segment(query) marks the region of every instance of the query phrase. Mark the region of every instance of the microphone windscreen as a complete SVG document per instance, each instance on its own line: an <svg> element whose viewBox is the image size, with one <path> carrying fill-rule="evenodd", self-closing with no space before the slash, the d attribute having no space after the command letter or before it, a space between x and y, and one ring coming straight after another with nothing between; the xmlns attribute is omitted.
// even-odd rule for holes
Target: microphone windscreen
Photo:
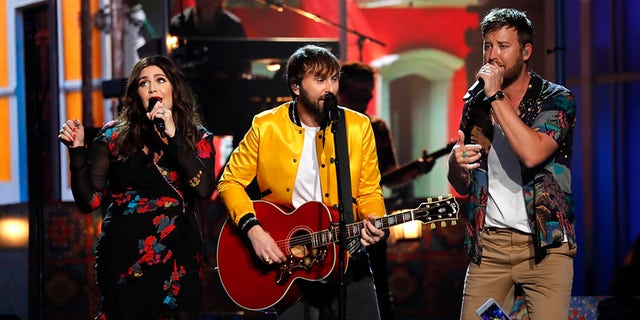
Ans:
<svg viewBox="0 0 640 320"><path fill-rule="evenodd" d="M337 105L337 98L333 93L329 93L325 95L324 100L324 106L325 108L329 108L336 107Z"/></svg>
<svg viewBox="0 0 640 320"><path fill-rule="evenodd" d="M151 109L152 111L154 105L159 101L161 101L157 98L153 97L154 98L150 98L149 101L148 108L147 112L151 112Z"/></svg>

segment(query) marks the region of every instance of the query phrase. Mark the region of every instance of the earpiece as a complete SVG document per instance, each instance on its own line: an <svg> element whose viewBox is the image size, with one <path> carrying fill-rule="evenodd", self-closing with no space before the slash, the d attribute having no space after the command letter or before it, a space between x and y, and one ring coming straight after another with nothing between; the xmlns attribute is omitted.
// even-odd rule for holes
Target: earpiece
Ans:
<svg viewBox="0 0 640 320"><path fill-rule="evenodd" d="M523 49L523 53L524 55L528 55L528 51L525 47L525 49Z"/></svg>
<svg viewBox="0 0 640 320"><path fill-rule="evenodd" d="M297 90L299 87L299 85L297 84L293 84L292 86L293 90Z"/></svg>

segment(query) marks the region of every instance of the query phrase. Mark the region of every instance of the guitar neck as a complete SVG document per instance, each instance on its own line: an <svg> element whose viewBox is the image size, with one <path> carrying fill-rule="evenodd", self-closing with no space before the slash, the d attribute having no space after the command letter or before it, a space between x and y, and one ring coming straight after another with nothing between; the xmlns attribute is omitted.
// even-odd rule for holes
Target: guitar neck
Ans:
<svg viewBox="0 0 640 320"><path fill-rule="evenodd" d="M399 225L410 222L416 220L414 213L417 209L409 209L396 213L392 214L379 218L369 221L377 228L381 230L385 230L397 225ZM360 237L360 231L364 226L362 221L360 221L349 225L348 231L347 238Z"/></svg>
<svg viewBox="0 0 640 320"><path fill-rule="evenodd" d="M436 159L440 157L449 153L452 149L456 142L450 142L447 146L432 153L411 162L405 164L395 169L386 172L382 175L380 184L384 185L397 177L402 176L409 173L419 169L421 165L421 162L423 162L430 158Z"/></svg>
<svg viewBox="0 0 640 320"><path fill-rule="evenodd" d="M458 205L454 198L450 196L449 197L433 202L422 203L418 208L406 210L375 219L370 221L375 227L381 230L385 230L391 227L413 221L418 220L424 223L431 223L440 222L444 223L448 220L457 220ZM339 227L317 232L312 235L312 241L315 246L320 246L339 241ZM346 238L349 239L360 237L363 222L359 221L346 225Z"/></svg>

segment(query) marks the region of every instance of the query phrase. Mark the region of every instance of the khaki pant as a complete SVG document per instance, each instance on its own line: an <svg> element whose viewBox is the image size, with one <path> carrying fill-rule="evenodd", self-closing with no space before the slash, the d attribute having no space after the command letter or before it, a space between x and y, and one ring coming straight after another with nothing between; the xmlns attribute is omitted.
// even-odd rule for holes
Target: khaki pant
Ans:
<svg viewBox="0 0 640 320"><path fill-rule="evenodd" d="M468 267L465 282L461 315L462 320L477 320L476 310L486 301L493 297L508 315L514 303L514 293L515 285L520 285L523 290L530 319L553 320L567 320L573 279L573 259L576 253L576 248L570 249L566 242L560 247L548 249L547 254L541 262L535 265L533 240L530 235L507 229L493 229L484 232L483 253L481 264L470 263Z"/></svg>

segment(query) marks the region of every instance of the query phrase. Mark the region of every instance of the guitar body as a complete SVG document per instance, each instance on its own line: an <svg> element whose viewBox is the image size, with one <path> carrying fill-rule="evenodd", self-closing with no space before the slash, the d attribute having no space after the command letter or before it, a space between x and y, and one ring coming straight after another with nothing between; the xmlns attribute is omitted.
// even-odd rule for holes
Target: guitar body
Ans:
<svg viewBox="0 0 640 320"><path fill-rule="evenodd" d="M287 257L287 262L280 265L269 265L256 256L248 238L242 234L228 218L222 228L219 238L217 250L217 264L220 280L228 296L240 307L249 310L281 309L295 302L302 293L303 280L316 281L339 276L338 264L339 248L334 242L314 248L311 233L329 229L333 221L337 221L337 212L329 210L322 202L310 202L306 203L293 212L287 213L274 204L264 201L254 201L253 205L262 226L273 238ZM348 260L345 256L345 269Z"/></svg>
<svg viewBox="0 0 640 320"><path fill-rule="evenodd" d="M304 284L313 281L336 279L340 276L339 259L340 249L338 243L340 231L335 222L338 221L338 212L328 209L322 202L307 202L292 212L288 213L272 203L264 201L254 201L253 206L263 228L269 233L286 257L286 261L281 264L267 264L255 254L249 239L238 230L228 218L221 230L217 247L217 264L218 272L223 288L234 303L247 310L260 311L270 309L280 310L292 304L301 296ZM455 199L450 194L447 198L439 197L437 201L430 199L415 208L369 220L373 225L382 230L411 221L418 221L431 224L434 228L437 221L444 227L449 220L453 225L457 219L458 205ZM345 225L346 240L359 238L363 223L359 221ZM345 270L348 265L348 254L344 258Z"/></svg>

